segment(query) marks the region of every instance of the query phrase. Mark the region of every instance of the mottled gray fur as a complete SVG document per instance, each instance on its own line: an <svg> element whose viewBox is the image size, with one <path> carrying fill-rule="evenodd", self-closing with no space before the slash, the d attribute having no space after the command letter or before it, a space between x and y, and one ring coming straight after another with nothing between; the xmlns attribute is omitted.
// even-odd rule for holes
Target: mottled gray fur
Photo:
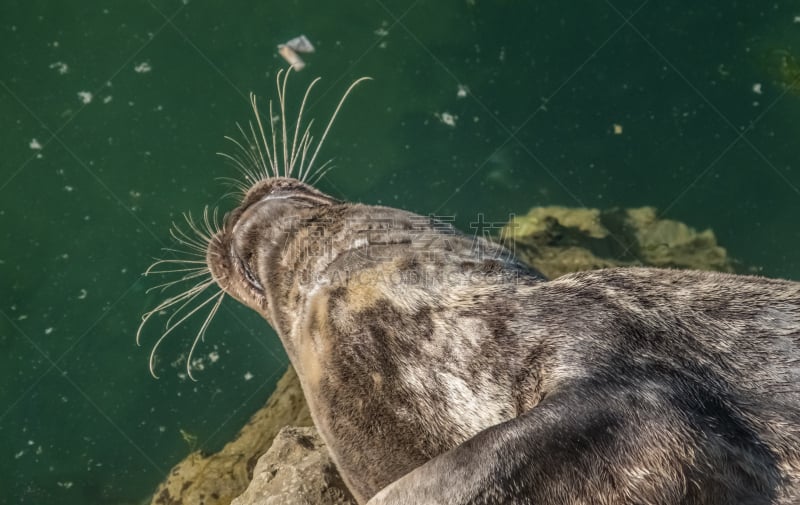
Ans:
<svg viewBox="0 0 800 505"><path fill-rule="evenodd" d="M518 262L502 247L461 234L448 225L401 210L340 202L298 181L280 178L257 182L211 243L206 257L215 279L225 291L262 314L278 333L300 378L315 422L347 484L360 503L378 504L800 504L800 284L789 281L704 272L632 268L577 273L548 281Z"/></svg>

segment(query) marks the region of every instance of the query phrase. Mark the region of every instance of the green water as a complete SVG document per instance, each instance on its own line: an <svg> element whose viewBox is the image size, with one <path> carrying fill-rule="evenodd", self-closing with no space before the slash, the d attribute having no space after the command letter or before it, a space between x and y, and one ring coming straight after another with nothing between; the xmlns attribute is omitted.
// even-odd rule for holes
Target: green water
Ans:
<svg viewBox="0 0 800 505"><path fill-rule="evenodd" d="M236 175L214 152L230 149L223 136L235 133L235 122L249 119L247 91L272 97L275 72L284 65L274 46L304 32L318 48L289 86L297 100L311 78L323 77L308 112L325 121L345 88L358 76L374 77L349 99L321 155L335 158L337 167L319 186L337 197L454 217L463 229L480 212L497 222L537 204L600 207L654 205L666 216L714 231L742 271L800 279L800 173L797 144L800 125L800 21L800 2L664 2L456 1L223 2L57 2L4 0L0 6L0 431L0 503L114 504L139 502L194 445L207 451L220 448L264 401L288 362L275 336L257 316L227 300L197 352L204 365L195 383L182 376L186 353L201 321L181 327L159 350L160 381L149 376L146 360L159 328L146 332L141 349L133 341L141 313L162 299L139 275L169 242L168 226L185 211L200 212L205 204L233 207L217 177ZM442 114L455 116L454 127L441 122ZM468 87L467 97L458 97L459 85Z"/></svg>

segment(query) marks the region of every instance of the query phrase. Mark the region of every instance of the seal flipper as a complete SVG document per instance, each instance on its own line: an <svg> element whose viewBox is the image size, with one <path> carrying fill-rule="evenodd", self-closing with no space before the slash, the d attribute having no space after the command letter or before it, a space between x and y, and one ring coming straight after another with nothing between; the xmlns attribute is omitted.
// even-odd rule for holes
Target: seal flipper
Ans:
<svg viewBox="0 0 800 505"><path fill-rule="evenodd" d="M457 447L435 458L389 485L368 501L368 505L477 505L606 503L611 504L650 503L759 504L775 503L780 476L774 457L758 439L731 427L730 411L718 405L709 410L703 391L687 392L687 384L682 384L685 395L696 393L697 403L689 415L674 404L675 385L654 381L635 387L628 385L600 385L594 381L582 381L582 385L552 394L531 410L514 419L486 429Z"/></svg>

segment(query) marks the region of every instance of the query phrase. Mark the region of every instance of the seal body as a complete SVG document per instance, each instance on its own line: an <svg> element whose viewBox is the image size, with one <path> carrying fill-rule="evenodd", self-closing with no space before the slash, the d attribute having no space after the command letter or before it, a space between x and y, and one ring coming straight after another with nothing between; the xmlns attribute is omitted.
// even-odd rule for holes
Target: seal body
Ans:
<svg viewBox="0 0 800 505"><path fill-rule="evenodd" d="M271 178L256 183L210 243L206 257L214 279L225 292L259 312L275 328L299 376L316 425L349 488L360 503L381 504L800 504L800 284L789 281L715 273L637 268L583 272L547 281L498 245L461 234L446 223L397 209L340 202L293 178Z"/></svg>

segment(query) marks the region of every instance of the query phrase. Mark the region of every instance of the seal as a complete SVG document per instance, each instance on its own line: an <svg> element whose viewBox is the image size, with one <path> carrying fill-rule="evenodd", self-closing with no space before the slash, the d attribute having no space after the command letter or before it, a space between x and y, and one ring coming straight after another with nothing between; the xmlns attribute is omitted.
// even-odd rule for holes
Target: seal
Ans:
<svg viewBox="0 0 800 505"><path fill-rule="evenodd" d="M224 293L256 311L276 330L299 377L315 423L346 483L359 503L372 505L429 504L800 504L800 283L754 276L643 268L610 269L572 274L549 281L520 262L503 246L462 234L446 222L394 208L342 202L305 181L312 168L298 160L294 145L304 146L299 125L291 142L283 124L283 166L274 145L261 132L260 147L241 148L246 153L271 152L270 163L248 158L259 166L240 203L218 227L208 224L195 245L202 246L211 280L221 291L202 303L220 302Z"/></svg>

